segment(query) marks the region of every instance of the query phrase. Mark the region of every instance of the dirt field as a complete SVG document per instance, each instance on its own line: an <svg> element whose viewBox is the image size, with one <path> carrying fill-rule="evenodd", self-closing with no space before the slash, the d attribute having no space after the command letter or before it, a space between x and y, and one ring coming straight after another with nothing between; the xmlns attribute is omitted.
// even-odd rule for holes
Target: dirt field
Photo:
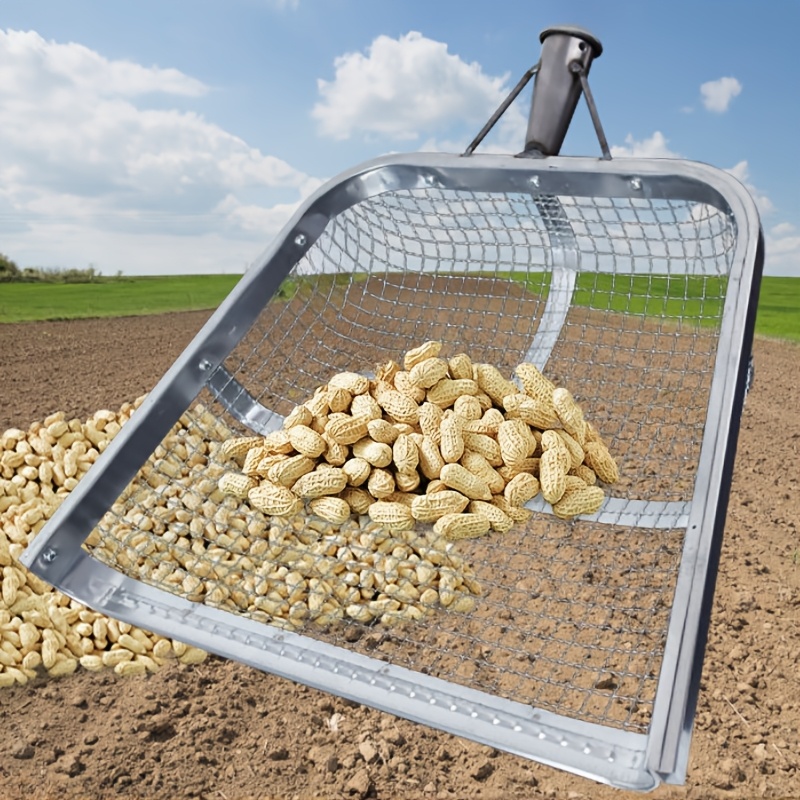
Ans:
<svg viewBox="0 0 800 800"><path fill-rule="evenodd" d="M25 687L0 691L0 714L7 744L0 753L0 798L57 798L165 797L240 798L394 798L619 797L621 793L446 734L442 734L230 662L212 659L198 667L170 667L152 676L122 681L111 674L78 673L64 680L38 680ZM764 340L755 343L756 379L745 410L687 783L686 787L660 787L654 798L800 798L800 543L797 529L800 507L795 487L800 444L800 417L795 406L800 382L800 347ZM208 315L190 313L155 317L0 326L0 428L23 427L57 410L84 417L101 408L115 408L151 389Z"/></svg>

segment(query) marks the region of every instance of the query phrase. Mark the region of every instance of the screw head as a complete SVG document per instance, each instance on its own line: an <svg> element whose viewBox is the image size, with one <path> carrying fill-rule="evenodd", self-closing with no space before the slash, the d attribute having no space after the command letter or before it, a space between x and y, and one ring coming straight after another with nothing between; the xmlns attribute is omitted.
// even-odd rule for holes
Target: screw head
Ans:
<svg viewBox="0 0 800 800"><path fill-rule="evenodd" d="M57 551L53 548L48 548L43 551L41 558L48 563L52 563L56 559L57 555Z"/></svg>
<svg viewBox="0 0 800 800"><path fill-rule="evenodd" d="M307 238L305 234L299 233L294 237L294 243L299 247L304 247L307 242Z"/></svg>
<svg viewBox="0 0 800 800"><path fill-rule="evenodd" d="M630 182L632 188L637 191L641 190L642 184L641 178L637 177L633 177Z"/></svg>
<svg viewBox="0 0 800 800"><path fill-rule="evenodd" d="M537 175L533 175L535 176L530 177L529 182L531 185L538 188L540 185L540 177Z"/></svg>
<svg viewBox="0 0 800 800"><path fill-rule="evenodd" d="M204 359L199 362L199 367L201 371L207 371L211 369L212 365L210 361L206 359Z"/></svg>

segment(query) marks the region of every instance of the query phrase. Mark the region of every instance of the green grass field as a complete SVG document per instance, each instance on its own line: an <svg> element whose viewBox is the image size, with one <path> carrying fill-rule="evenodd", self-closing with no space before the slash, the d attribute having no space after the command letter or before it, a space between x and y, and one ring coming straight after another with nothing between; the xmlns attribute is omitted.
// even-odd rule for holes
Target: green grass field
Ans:
<svg viewBox="0 0 800 800"><path fill-rule="evenodd" d="M213 309L223 300L239 280L239 275L200 275L190 276L137 277L86 284L0 283L0 323L62 319L140 315L189 310ZM718 317L725 280L717 278L706 279L583 273L579 277L574 300L577 305L599 309L674 318L689 317ZM765 277L762 281L756 328L758 335L800 342L800 278ZM531 292L544 295L549 288L546 276L533 274L523 281ZM295 281L286 281L283 294L287 298L303 288ZM519 279L518 275L496 274L492 277Z"/></svg>
<svg viewBox="0 0 800 800"><path fill-rule="evenodd" d="M240 279L241 275L191 275L186 276L135 277L91 283L0 283L0 322L15 322L81 318L147 315L175 311L195 310L215 308Z"/></svg>

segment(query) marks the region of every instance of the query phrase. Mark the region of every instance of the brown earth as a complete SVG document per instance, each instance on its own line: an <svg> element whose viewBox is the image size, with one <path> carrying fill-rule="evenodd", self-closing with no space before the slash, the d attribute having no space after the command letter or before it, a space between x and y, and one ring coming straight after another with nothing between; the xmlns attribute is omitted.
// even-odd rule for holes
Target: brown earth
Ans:
<svg viewBox="0 0 800 800"><path fill-rule="evenodd" d="M382 798L620 797L620 792L267 675L235 663L214 658L196 667L175 666L148 677L121 680L110 674L79 673L61 680L39 679L24 687L0 691L0 713L7 745L0 752L0 797L108 798L112 797L301 798L377 797ZM797 534L800 506L794 487L800 444L800 415L793 406L799 387L800 347L761 339L755 345L756 379L745 409L686 787L661 787L652 794L658 798L699 798L800 797L800 700L797 689L800 678L800 545ZM101 408L115 408L151 389L209 315L200 312L151 317L0 326L0 429L25 426L57 410L84 417Z"/></svg>

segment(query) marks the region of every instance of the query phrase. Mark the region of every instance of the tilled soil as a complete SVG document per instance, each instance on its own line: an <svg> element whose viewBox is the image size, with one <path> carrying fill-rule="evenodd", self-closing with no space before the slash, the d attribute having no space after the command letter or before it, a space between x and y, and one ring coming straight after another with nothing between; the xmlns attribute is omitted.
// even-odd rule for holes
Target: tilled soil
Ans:
<svg viewBox="0 0 800 800"><path fill-rule="evenodd" d="M196 667L174 666L150 676L123 680L111 674L78 673L62 680L39 679L25 687L0 691L0 714L8 743L0 752L0 797L103 798L107 797L302 798L376 797L383 798L619 797L619 792L447 734L437 732L243 666L214 658ZM657 788L655 798L758 797L800 797L800 700L796 691L800 674L800 546L797 529L800 507L794 487L800 437L800 416L792 405L799 388L800 347L761 339L755 345L756 378L745 409L686 787ZM202 312L149 317L0 326L0 428L23 427L57 410L84 417L101 408L115 408L151 389L209 315Z"/></svg>

